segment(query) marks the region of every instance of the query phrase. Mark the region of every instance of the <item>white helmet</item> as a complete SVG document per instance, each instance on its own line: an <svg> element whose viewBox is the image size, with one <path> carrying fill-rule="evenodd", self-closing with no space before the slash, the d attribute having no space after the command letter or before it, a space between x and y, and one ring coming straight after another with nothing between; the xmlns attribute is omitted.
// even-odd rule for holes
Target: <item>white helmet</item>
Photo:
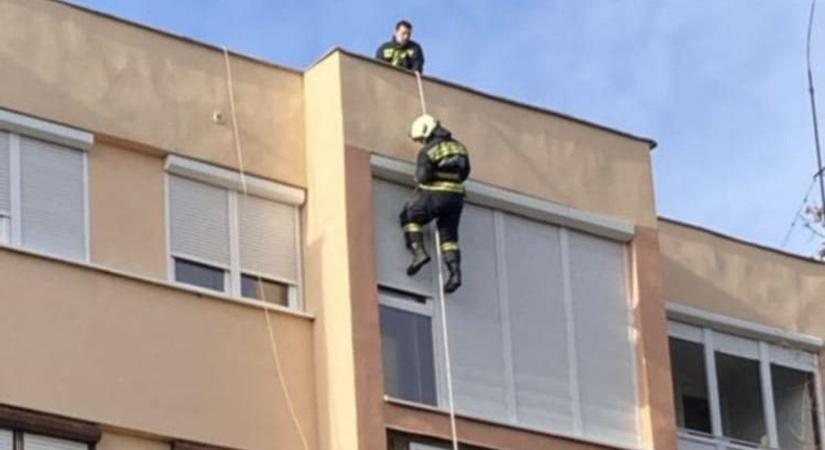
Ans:
<svg viewBox="0 0 825 450"><path fill-rule="evenodd" d="M437 120L432 116L428 114L424 114L415 119L411 125L410 136L414 141L423 141L429 138L435 129L439 124Z"/></svg>

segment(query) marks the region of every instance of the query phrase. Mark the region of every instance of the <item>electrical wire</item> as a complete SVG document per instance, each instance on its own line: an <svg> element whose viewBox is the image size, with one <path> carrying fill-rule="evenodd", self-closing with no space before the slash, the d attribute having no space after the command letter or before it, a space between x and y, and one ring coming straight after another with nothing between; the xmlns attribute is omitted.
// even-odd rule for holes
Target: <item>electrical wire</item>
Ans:
<svg viewBox="0 0 825 450"><path fill-rule="evenodd" d="M786 247L788 241L800 218L803 218L802 215L803 210L809 199L810 194L816 182L816 176L812 178L801 203L786 233L781 246L782 248Z"/></svg>
<svg viewBox="0 0 825 450"><path fill-rule="evenodd" d="M309 450L309 446L304 432L299 420L287 386L284 378L276 340L274 334L268 308L262 308L265 317L270 347L275 365L277 377L292 420L303 446L304 450ZM223 46L227 85L233 129L233 135L237 160L239 167L240 178L243 191L243 202L247 199L248 195L245 171L243 163L243 152L239 133L234 94L234 88L229 53L227 47ZM259 277L258 282L259 297L266 303L266 298L263 289L263 282Z"/></svg>

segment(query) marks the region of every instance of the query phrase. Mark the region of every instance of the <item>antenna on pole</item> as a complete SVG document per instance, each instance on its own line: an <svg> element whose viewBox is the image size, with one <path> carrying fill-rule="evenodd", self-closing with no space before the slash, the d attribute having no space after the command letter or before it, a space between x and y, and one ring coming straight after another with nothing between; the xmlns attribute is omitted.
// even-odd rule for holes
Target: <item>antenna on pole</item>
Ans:
<svg viewBox="0 0 825 450"><path fill-rule="evenodd" d="M814 85L811 64L811 47L813 24L815 13L816 0L812 0L811 4L807 34L806 57L808 82L813 124L817 162L817 176L819 180L821 205L822 211L825 211L825 180L823 180L823 171L822 158L819 134Z"/></svg>

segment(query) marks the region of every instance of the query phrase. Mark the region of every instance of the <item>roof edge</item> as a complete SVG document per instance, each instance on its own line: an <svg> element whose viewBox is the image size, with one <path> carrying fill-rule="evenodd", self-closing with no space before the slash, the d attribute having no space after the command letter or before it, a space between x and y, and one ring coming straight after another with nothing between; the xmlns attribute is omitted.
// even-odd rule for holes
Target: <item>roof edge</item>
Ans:
<svg viewBox="0 0 825 450"><path fill-rule="evenodd" d="M183 42L219 52L223 52L225 47L200 40L129 19L74 3L69 0L49 0L54 3L110 20L175 39ZM304 72L298 69L272 62L265 59L234 50L230 49L226 47L228 54L273 68L289 72L301 76Z"/></svg>
<svg viewBox="0 0 825 450"><path fill-rule="evenodd" d="M422 79L437 83L496 101L506 103L518 107L568 120L627 138L646 143L651 151L659 145L656 141L650 138L637 135L581 118L542 107L483 91L446 80L431 76L422 74ZM307 67L307 72L335 53L340 53L362 61L412 74L409 70L392 66L386 63L364 55L359 54L341 47L333 47Z"/></svg>
<svg viewBox="0 0 825 450"><path fill-rule="evenodd" d="M821 266L825 266L825 262L816 259L812 257L808 257L767 245L751 241L698 225L666 217L662 216L658 216L658 221L684 227L730 241L734 243L773 253L782 256L788 257Z"/></svg>

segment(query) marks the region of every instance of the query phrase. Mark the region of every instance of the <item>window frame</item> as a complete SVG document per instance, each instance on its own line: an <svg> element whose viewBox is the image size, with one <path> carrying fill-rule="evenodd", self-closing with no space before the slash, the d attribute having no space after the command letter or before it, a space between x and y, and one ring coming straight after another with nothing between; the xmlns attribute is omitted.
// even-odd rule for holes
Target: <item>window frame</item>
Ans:
<svg viewBox="0 0 825 450"><path fill-rule="evenodd" d="M508 293L497 292L502 313L502 332L508 402L507 418L503 420L462 413L463 417L499 424L519 429L555 435L618 448L643 449L643 431L638 363L637 324L633 305L634 289L631 277L631 252L629 245L635 235L635 229L632 225L604 216L579 210L471 180L465 183L467 196L465 202L492 211L495 228L494 253L501 259L505 242L503 221L505 215L513 215L558 228L563 261L562 269L566 285L564 295L565 320L567 328L568 367L571 393L573 429L569 432L546 429L519 423L515 406L515 368L510 333L510 322ZM570 283L570 256L569 232L581 233L622 245L623 255L623 273L628 320L627 339L631 359L633 394L636 404L634 418L636 438L633 446L617 444L609 439L601 439L588 435L585 429L577 371L578 367L576 343L572 293ZM437 388L437 407L384 395L386 401L419 408L447 412L447 389L443 334L438 294L439 290L436 264L430 264L433 284L431 293L379 281L378 290L385 288L425 298L433 305L433 339ZM410 187L414 167L408 163L374 154L371 158L373 179ZM497 263L497 276L506 279L506 271ZM385 306L379 297L379 303Z"/></svg>
<svg viewBox="0 0 825 450"><path fill-rule="evenodd" d="M440 308L436 307L436 301L431 295L411 292L407 289L401 289L385 284L378 284L378 291L379 307L384 307L428 318L430 320L431 336L433 347L433 360L436 404L432 405L394 397L384 394L385 399L390 399L394 401L410 403L430 408L444 410L448 407L447 394L447 382L443 334L441 327L441 317ZM398 298L404 296L424 299L423 303ZM383 365L383 353L382 355L382 367ZM437 278L433 283L437 283ZM382 378L384 373L382 369Z"/></svg>
<svg viewBox="0 0 825 450"><path fill-rule="evenodd" d="M304 190L246 174L242 175L238 172L176 155L171 155L166 158L164 179L166 252L167 256L167 279L174 285L196 290L208 294L220 293L235 298L268 306L283 307L300 311L304 309L303 289L304 291L301 207L305 200ZM227 195L230 264L226 265L196 257L172 250L170 181L173 176L187 179L224 190ZM290 281L276 276L242 268L240 253L240 232L239 201L245 195L255 196L267 201L292 207L294 230L293 237L295 250L295 281ZM218 291L187 283L177 281L175 275L175 258L190 261L224 271L224 291ZM288 286L288 296L287 307L271 302L242 296L242 278L244 274L273 281Z"/></svg>
<svg viewBox="0 0 825 450"><path fill-rule="evenodd" d="M703 350L710 416L711 434L677 426L679 438L700 442L704 444L723 445L730 448L745 449L761 448L780 449L773 388L772 365L793 369L812 374L815 385L815 433L821 437L824 429L822 382L817 354L813 352L818 338L786 332L761 325L670 303L668 307L668 337L702 345ZM724 435L716 361L717 352L742 358L759 363L760 387L762 398L762 416L768 438L768 445L763 447L757 443L744 442ZM809 361L799 361L799 355L807 357Z"/></svg>
<svg viewBox="0 0 825 450"><path fill-rule="evenodd" d="M89 182L89 153L94 143L94 137L91 133L81 130L16 113L0 108L0 132L8 133L9 162L9 211L0 211L0 217L5 223L5 233L0 236L0 246L4 246L28 251L57 259L79 261L89 264L91 253ZM82 204L83 232L82 241L83 253L80 259L64 255L31 248L23 245L22 190L21 138L34 139L65 148L65 151L80 151L82 163Z"/></svg>

